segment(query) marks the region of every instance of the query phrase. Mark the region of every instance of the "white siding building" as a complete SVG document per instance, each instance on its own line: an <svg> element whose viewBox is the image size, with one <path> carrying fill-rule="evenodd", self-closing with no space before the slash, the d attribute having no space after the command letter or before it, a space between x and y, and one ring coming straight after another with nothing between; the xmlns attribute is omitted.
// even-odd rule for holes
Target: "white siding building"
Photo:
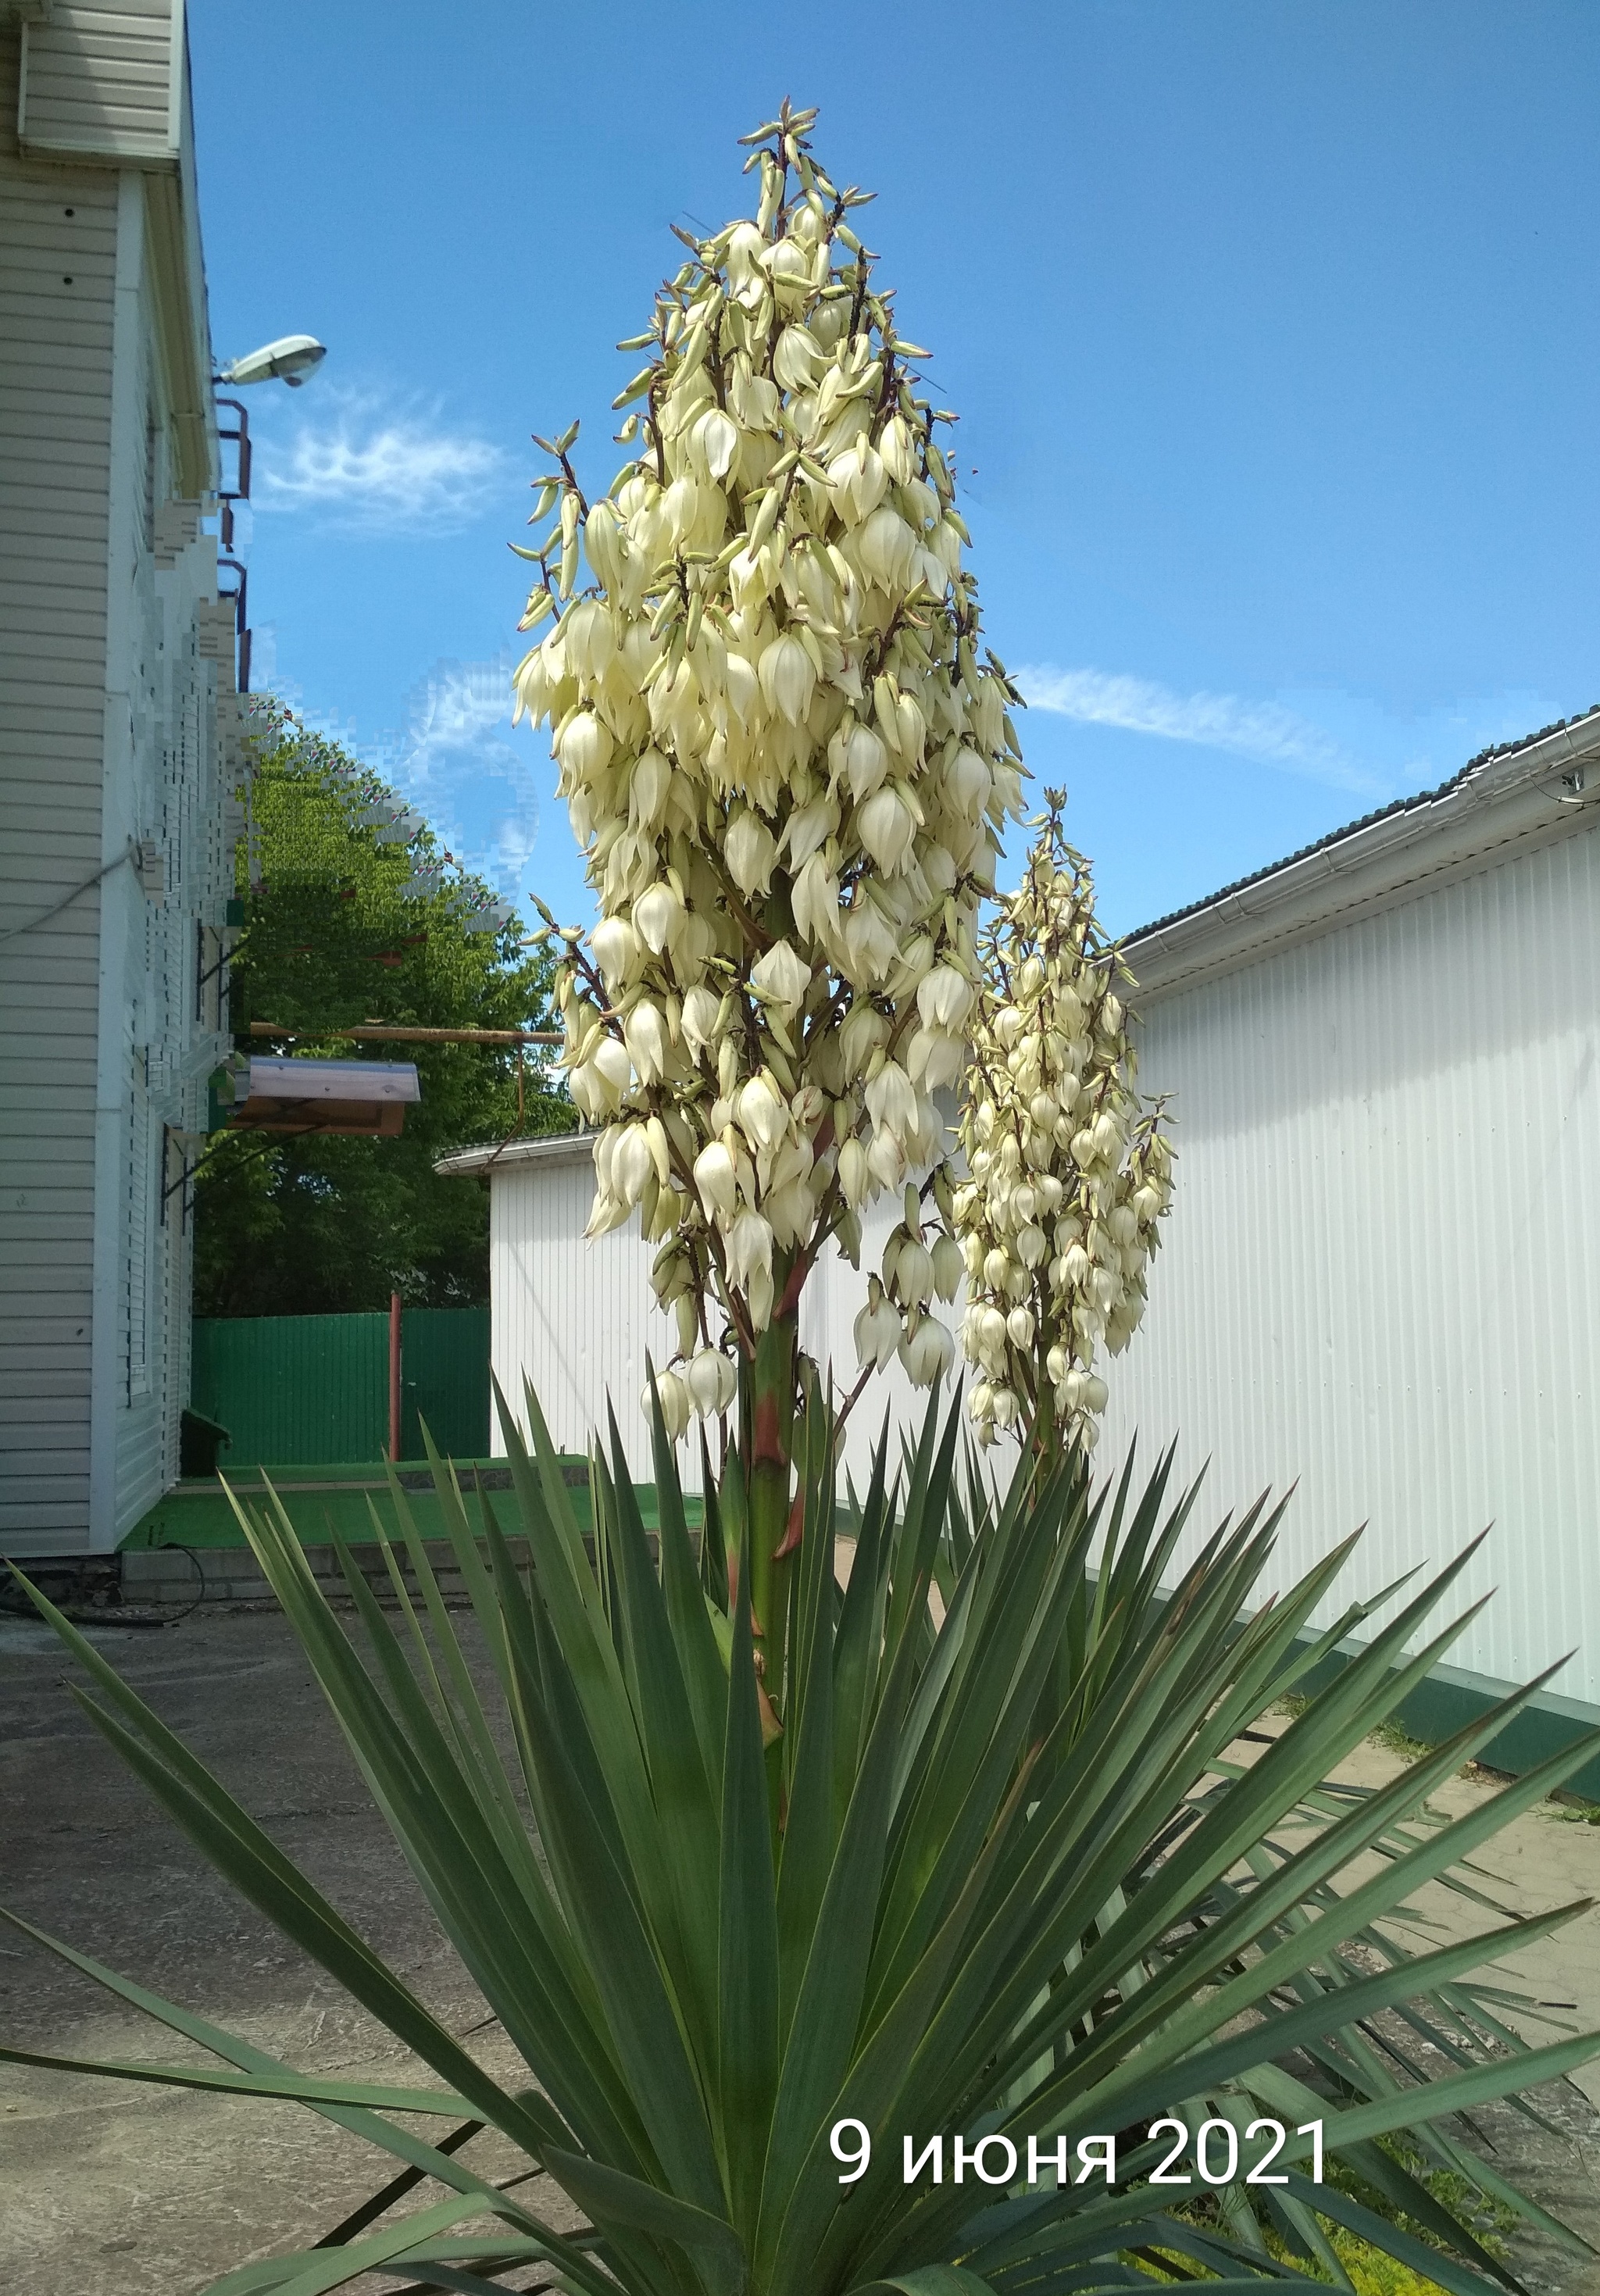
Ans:
<svg viewBox="0 0 1600 2296"><path fill-rule="evenodd" d="M439 1163L440 1173L487 1178L490 1190L491 1366L509 1402L521 1414L524 1377L531 1381L552 1437L562 1449L585 1454L612 1406L631 1466L639 1480L652 1478L650 1432L640 1407L648 1357L663 1367L676 1349L673 1322L657 1308L648 1279L657 1247L642 1242L636 1220L589 1243L583 1237L594 1195L593 1134L464 1150ZM852 1324L866 1299L866 1280L831 1246L822 1255L801 1296L800 1341L807 1353L833 1375L841 1398L857 1378ZM898 1362L872 1381L845 1430L844 1467L863 1490L886 1406L895 1427L920 1423L927 1394L913 1390ZM863 1269L876 1267L890 1231L901 1216L900 1198L890 1193L864 1213ZM686 1488L700 1488L699 1447L693 1427L678 1455ZM496 1414L490 1440L497 1456L505 1447ZM948 1322L958 1311L940 1306L936 1311Z"/></svg>
<svg viewBox="0 0 1600 2296"><path fill-rule="evenodd" d="M1131 939L1127 955L1139 983L1142 1088L1172 1095L1177 1160L1174 1208L1153 1268L1145 1324L1112 1372L1105 1454L1176 1441L1185 1476L1210 1463L1194 1534L1265 1489L1294 1490L1279 1550L1288 1576L1365 1523L1368 1527L1347 1591L1375 1589L1492 1529L1451 1600L1456 1610L1496 1590L1450 1656L1463 1688L1522 1682L1576 1649L1540 1710L1600 1723L1600 711L1477 760L1440 790L1390 809Z"/></svg>
<svg viewBox="0 0 1600 2296"><path fill-rule="evenodd" d="M1118 1465L1136 1441L1146 1461L1176 1439L1180 1476L1209 1472L1182 1562L1226 1512L1295 1488L1278 1549L1284 1581L1366 1523L1364 1546L1326 1615L1493 1528L1453 1597L1454 1611L1497 1589L1439 1673L1431 1712L1407 1710L1415 1727L1452 1727L1491 1693L1578 1653L1497 1758L1514 1767L1600 1716L1600 712L1475 761L1440 791L1404 803L1131 938L1127 953L1140 986L1142 1088L1171 1095L1178 1156L1174 1210L1152 1267L1149 1314L1112 1380L1100 1459ZM593 1185L589 1141L581 1137L464 1151L439 1168L489 1177L494 1369L513 1400L530 1376L558 1442L583 1451L612 1397L636 1474L651 1473L638 1399L647 1346L661 1359L672 1342L648 1289L651 1250L630 1227L584 1243ZM856 1374L851 1328L865 1282L833 1252L816 1269L802 1304L802 1343L847 1388ZM898 1369L870 1389L849 1434L848 1464L859 1481L886 1402L902 1424L922 1409ZM874 1266L898 1204L874 1206L863 1264Z"/></svg>
<svg viewBox="0 0 1600 2296"><path fill-rule="evenodd" d="M207 1077L226 1051L218 964L242 813L232 797L242 767L233 599L218 599L217 542L199 530L220 483L181 0L0 0L0 1550L36 1556L109 1550L177 1474L178 1416L186 1398L190 1253L182 1169L205 1125Z"/></svg>

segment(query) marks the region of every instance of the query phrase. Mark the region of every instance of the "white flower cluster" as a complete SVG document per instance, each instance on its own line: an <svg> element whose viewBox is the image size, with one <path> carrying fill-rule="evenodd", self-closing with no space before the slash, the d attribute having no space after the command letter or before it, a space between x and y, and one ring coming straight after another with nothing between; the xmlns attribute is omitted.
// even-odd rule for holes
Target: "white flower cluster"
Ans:
<svg viewBox="0 0 1600 2296"><path fill-rule="evenodd" d="M1145 1267L1171 1195L1171 1152L1161 1103L1140 1103L1123 995L1134 983L1095 926L1090 869L1061 834L1062 792L1051 791L1022 883L984 936L985 980L972 1032L972 1063L960 1131L971 1176L954 1193L953 1212L969 1283L963 1349L978 1372L968 1406L981 1440L1046 1423L1085 1448L1093 1447L1108 1390L1094 1365L1097 1349L1120 1353L1140 1319L1145 1302Z"/></svg>
<svg viewBox="0 0 1600 2296"><path fill-rule="evenodd" d="M950 466L890 307L846 217L866 195L836 190L807 153L811 114L787 109L756 136L759 212L706 239L658 296L647 363L617 401L638 449L602 501L585 502L563 436L536 517L559 506L523 627L558 619L516 672L519 711L551 724L563 794L603 914L586 954L572 935L557 980L571 1097L598 1133L594 1234L640 1211L661 1301L676 1308L684 1369L661 1386L669 1422L726 1407L732 1380L712 1359L731 1345L748 1359L775 1316L792 1316L807 1271L830 1234L857 1256L861 1205L942 1160L947 1142L932 1095L960 1076L978 967L977 920L1007 814L1020 814L1022 771L1004 669L978 654L980 621ZM912 1376L936 1377L948 1350L931 1339L920 1266L880 1285L870 1357L882 1361L889 1328ZM580 545L596 586L575 597Z"/></svg>
<svg viewBox="0 0 1600 2296"><path fill-rule="evenodd" d="M854 1335L860 1365L883 1369L897 1352L914 1385L932 1385L950 1367L956 1349L949 1331L931 1313L933 1298L952 1303L960 1287L963 1264L959 1244L948 1226L931 1231L925 1229L922 1200L916 1186L906 1185L903 1218L885 1244L882 1276L869 1276L867 1302L855 1318ZM942 1169L935 1177L933 1193L942 1212L950 1210L948 1178Z"/></svg>

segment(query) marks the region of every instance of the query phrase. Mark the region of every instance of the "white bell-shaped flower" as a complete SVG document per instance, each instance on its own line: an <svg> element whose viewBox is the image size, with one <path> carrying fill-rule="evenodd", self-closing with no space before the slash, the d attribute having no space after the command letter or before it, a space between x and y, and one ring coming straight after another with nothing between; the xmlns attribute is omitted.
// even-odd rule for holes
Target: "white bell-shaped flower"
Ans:
<svg viewBox="0 0 1600 2296"><path fill-rule="evenodd" d="M914 1387L931 1387L942 1378L954 1360L954 1343L948 1329L933 1318L925 1316L919 1320L915 1332L907 1333L901 1341L897 1353Z"/></svg>
<svg viewBox="0 0 1600 2296"><path fill-rule="evenodd" d="M669 1439L676 1443L686 1431L692 1413L690 1391L684 1379L671 1370L657 1374L654 1384ZM641 1410L647 1421L652 1417L651 1385L647 1382L640 1397Z"/></svg>
<svg viewBox="0 0 1600 2296"><path fill-rule="evenodd" d="M868 1279L867 1301L855 1318L853 1330L858 1364L865 1368L869 1364L881 1370L892 1359L899 1344L902 1326L899 1315L875 1276Z"/></svg>
<svg viewBox="0 0 1600 2296"><path fill-rule="evenodd" d="M736 1167L733 1157L721 1139L713 1140L697 1155L693 1167L693 1177L707 1217L724 1224L731 1223L736 1214L738 1196Z"/></svg>

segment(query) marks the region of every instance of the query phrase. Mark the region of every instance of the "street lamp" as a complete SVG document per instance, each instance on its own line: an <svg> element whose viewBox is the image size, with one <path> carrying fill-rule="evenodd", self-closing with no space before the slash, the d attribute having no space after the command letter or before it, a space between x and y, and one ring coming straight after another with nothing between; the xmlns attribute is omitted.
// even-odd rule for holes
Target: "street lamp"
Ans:
<svg viewBox="0 0 1600 2296"><path fill-rule="evenodd" d="M276 379L298 390L325 357L325 347L311 335L296 334L276 340L222 367L212 378L214 383L242 387ZM219 398L217 406L236 412L239 422L234 430L218 426L218 439L234 440L238 449L235 487L218 490L219 538L223 554L233 553L234 534L234 504L250 496L251 452L247 411L237 399ZM239 577L234 590L219 594L234 600L237 645L236 690L242 696L250 691L251 638L247 614L247 572L242 563L230 554L218 559L219 570L231 570Z"/></svg>
<svg viewBox="0 0 1600 2296"><path fill-rule="evenodd" d="M291 388L299 388L325 356L325 348L311 335L299 334L281 338L229 364L218 373L214 381L237 387L278 379Z"/></svg>

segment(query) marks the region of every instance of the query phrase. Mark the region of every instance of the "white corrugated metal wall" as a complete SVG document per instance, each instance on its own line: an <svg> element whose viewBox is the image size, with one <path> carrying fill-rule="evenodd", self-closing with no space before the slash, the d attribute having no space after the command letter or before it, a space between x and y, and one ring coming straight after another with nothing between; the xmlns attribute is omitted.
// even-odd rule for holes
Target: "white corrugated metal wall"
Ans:
<svg viewBox="0 0 1600 2296"><path fill-rule="evenodd" d="M1522 1679L1580 1644L1553 1692L1600 1703L1600 832L1590 829L1145 1006L1140 1083L1173 1095L1179 1157L1175 1204L1152 1275L1149 1314L1113 1376L1103 1457L1177 1436L1185 1472L1211 1462L1194 1535L1262 1489L1298 1484L1280 1549L1285 1579L1364 1521L1369 1525L1349 1588L1366 1591L1495 1526L1459 1586L1458 1603L1498 1590L1449 1655L1450 1663L1498 1680Z"/></svg>
<svg viewBox="0 0 1600 2296"><path fill-rule="evenodd" d="M672 1324L656 1307L648 1281L655 1248L641 1242L636 1221L590 1243L582 1237L595 1190L592 1162L586 1148L574 1153L498 1163L491 1174L492 1367L508 1398L520 1406L524 1374L532 1381L551 1433L563 1449L584 1453L611 1398L633 1469L642 1480L651 1476L648 1431L639 1408L647 1350L660 1365L669 1360L675 1343ZM801 1343L816 1362L833 1366L836 1390L845 1393L857 1377L852 1320L865 1301L866 1280L832 1250L819 1261L801 1298ZM926 1395L914 1394L898 1362L871 1382L846 1428L845 1468L863 1488L886 1404L898 1424L920 1423ZM900 1217L899 1198L888 1194L872 1207L864 1221L863 1268L877 1266L889 1232ZM692 1432L679 1454L687 1488L699 1489L699 1446ZM942 1318L954 1324L956 1310L940 1308ZM496 1426L492 1447L504 1449Z"/></svg>

